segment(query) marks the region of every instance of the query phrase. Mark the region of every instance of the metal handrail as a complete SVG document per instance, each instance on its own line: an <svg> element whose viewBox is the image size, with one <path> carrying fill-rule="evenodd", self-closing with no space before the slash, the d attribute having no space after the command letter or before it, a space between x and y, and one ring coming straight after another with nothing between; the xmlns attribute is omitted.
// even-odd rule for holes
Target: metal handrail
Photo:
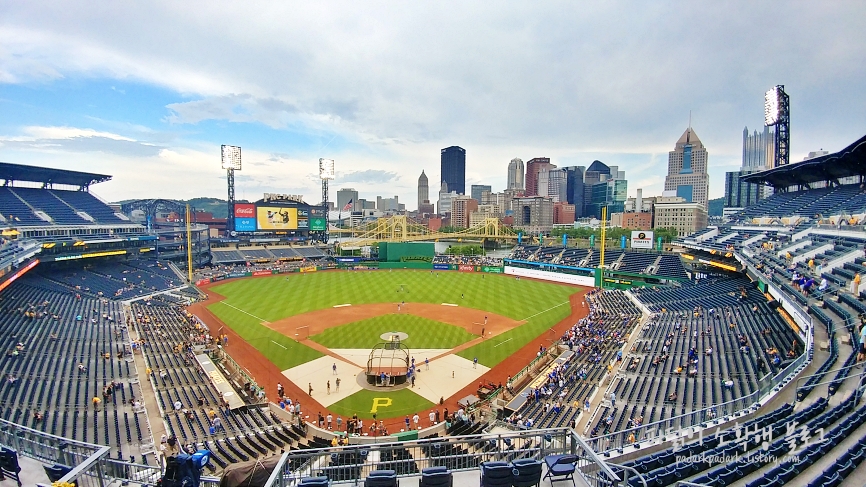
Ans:
<svg viewBox="0 0 866 487"><path fill-rule="evenodd" d="M606 464L615 468L618 468L635 473L637 478L639 478L644 487L648 487L647 483L644 476L638 471L634 468L619 464L609 463ZM625 480L624 478L620 480Z"/></svg>
<svg viewBox="0 0 866 487"><path fill-rule="evenodd" d="M72 483L85 475L91 475L89 472L92 468L96 470L95 479L98 486L104 487L105 483L105 479L102 473L100 463L102 459L110 454L110 447L102 446L83 462L80 463L60 479L60 481Z"/></svg>

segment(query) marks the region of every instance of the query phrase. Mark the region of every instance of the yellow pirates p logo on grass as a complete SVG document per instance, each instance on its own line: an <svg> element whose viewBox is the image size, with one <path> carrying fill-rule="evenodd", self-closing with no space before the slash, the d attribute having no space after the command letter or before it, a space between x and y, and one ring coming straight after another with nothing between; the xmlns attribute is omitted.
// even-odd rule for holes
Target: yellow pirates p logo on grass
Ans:
<svg viewBox="0 0 866 487"><path fill-rule="evenodd" d="M391 406L393 402L391 398L374 398L372 406L370 413L376 413L381 406L382 408Z"/></svg>

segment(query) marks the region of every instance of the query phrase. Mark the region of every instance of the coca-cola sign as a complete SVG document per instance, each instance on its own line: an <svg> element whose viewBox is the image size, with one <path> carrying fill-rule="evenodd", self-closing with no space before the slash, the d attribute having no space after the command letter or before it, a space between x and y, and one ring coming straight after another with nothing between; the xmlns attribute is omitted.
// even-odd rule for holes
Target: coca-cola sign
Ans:
<svg viewBox="0 0 866 487"><path fill-rule="evenodd" d="M255 206L252 204L235 204L234 211L234 216L244 218L251 218L255 217Z"/></svg>

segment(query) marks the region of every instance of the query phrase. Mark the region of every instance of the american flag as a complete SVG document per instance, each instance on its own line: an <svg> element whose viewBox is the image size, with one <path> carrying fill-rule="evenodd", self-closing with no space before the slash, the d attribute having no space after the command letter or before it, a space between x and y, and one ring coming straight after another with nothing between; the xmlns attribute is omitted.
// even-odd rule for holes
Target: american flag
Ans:
<svg viewBox="0 0 866 487"><path fill-rule="evenodd" d="M353 205L353 199L350 199L348 203L342 208L342 211L347 211L351 209Z"/></svg>

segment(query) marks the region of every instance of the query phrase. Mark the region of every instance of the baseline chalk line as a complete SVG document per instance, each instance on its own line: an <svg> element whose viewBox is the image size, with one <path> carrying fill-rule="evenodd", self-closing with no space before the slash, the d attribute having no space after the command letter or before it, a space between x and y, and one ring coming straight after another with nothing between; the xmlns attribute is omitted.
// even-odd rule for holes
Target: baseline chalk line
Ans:
<svg viewBox="0 0 866 487"><path fill-rule="evenodd" d="M551 307L545 310L539 312L528 317L521 321L526 321L534 317L547 312L554 309L564 305L571 304L567 301Z"/></svg>

